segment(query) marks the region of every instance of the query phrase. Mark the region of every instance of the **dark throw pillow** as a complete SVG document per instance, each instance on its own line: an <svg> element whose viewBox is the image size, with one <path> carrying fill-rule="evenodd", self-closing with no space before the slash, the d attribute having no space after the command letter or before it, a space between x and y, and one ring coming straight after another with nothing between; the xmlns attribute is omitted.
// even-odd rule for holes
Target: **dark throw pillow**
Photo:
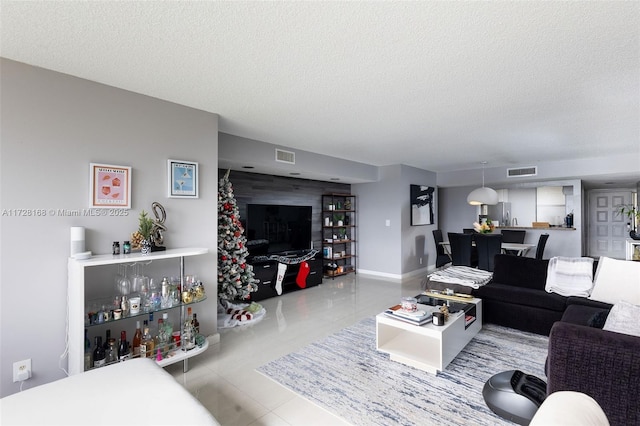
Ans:
<svg viewBox="0 0 640 426"><path fill-rule="evenodd" d="M609 312L608 310L603 310L599 312L598 312L591 317L588 322L588 326L601 329L603 328L608 316Z"/></svg>

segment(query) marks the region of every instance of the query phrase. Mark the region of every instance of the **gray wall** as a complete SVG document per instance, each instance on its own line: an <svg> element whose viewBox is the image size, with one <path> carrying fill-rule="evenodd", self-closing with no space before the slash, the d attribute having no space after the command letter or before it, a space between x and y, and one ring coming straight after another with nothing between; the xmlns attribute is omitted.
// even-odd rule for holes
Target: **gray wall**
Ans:
<svg viewBox="0 0 640 426"><path fill-rule="evenodd" d="M395 279L399 279L424 272L429 268L434 268L436 256L432 230L437 228L438 218L438 196L434 205L435 225L411 226L410 209L410 184L436 187L436 173L401 165L380 167L378 182L352 185L352 192L358 196L359 240L359 249L358 270L364 273L373 274ZM385 225L389 220L389 226Z"/></svg>
<svg viewBox="0 0 640 426"><path fill-rule="evenodd" d="M255 167L259 166L260 173L273 175L288 176L292 173L302 173L306 179L322 181L328 181L339 179L344 182L360 183L373 181L377 180L378 172L375 166L347 160L340 158L340 152L336 152L335 157L328 156L241 137L220 132L219 139L219 168L243 171L243 167L251 166ZM295 153L295 164L289 164L275 161L275 148Z"/></svg>
<svg viewBox="0 0 640 426"><path fill-rule="evenodd" d="M21 384L12 382L12 363L23 359L32 358L33 377L24 384L25 389L62 378L67 361L61 358L65 350L66 321L67 263L70 247L70 226L84 226L87 230L87 249L97 254L110 253L112 241L128 239L129 234L137 229L139 212L143 209L149 211L152 201L163 203L167 213L165 244L170 247L208 247L210 254L186 260L187 272L198 274L204 282L209 298L195 307L204 333L217 337L216 285L218 116L88 81L0 58L2 128L0 153L1 177L1 208L4 213L12 209L82 209L88 207L90 161L133 167L132 208L125 217L16 216L3 214L0 221L1 231L1 345L0 376L1 396L17 392ZM171 159L199 161L200 198L188 200L166 198L166 160Z"/></svg>

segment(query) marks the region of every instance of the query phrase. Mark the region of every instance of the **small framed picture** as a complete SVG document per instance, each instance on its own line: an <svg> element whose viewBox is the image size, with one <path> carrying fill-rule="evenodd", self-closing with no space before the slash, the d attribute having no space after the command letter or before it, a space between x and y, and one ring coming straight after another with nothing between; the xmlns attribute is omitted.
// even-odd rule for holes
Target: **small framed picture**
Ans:
<svg viewBox="0 0 640 426"><path fill-rule="evenodd" d="M198 193L199 189L198 184L198 163L195 162L168 159L168 198L198 198Z"/></svg>
<svg viewBox="0 0 640 426"><path fill-rule="evenodd" d="M131 209L131 167L105 164L90 163L90 208L116 208Z"/></svg>

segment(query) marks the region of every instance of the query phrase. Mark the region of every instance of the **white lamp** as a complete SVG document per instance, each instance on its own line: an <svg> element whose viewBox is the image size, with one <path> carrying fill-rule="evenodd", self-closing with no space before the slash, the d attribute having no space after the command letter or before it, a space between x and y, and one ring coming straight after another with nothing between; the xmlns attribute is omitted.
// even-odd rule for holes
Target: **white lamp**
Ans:
<svg viewBox="0 0 640 426"><path fill-rule="evenodd" d="M470 205L494 205L498 203L498 195L496 191L489 187L485 187L484 182L484 168L487 162L482 162L483 166L482 175L482 187L474 190L467 196L467 200Z"/></svg>

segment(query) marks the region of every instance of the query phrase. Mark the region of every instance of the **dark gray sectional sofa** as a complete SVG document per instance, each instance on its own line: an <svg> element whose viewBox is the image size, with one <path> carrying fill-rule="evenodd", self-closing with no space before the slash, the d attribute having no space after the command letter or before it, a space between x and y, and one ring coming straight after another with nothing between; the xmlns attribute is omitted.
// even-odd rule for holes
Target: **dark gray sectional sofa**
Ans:
<svg viewBox="0 0 640 426"><path fill-rule="evenodd" d="M554 323L561 320L567 307L572 304L578 304L599 309L610 309L612 305L577 297L567 297L545 291L548 264L548 260L539 260L531 258L509 255L496 255L492 282L472 291L473 296L483 299L483 321L544 335L548 335ZM597 266L594 262L594 271Z"/></svg>
<svg viewBox="0 0 640 426"><path fill-rule="evenodd" d="M549 335L549 348L546 369L548 394L559 391L575 391L584 393L595 399L606 414L611 425L640 425L640 343L640 337L603 330L602 326L612 305L595 301L582 297L566 297L545 291L548 261L507 255L498 255L495 259L495 268L492 282L471 292L475 296L483 299L483 322L493 323L539 334Z"/></svg>

